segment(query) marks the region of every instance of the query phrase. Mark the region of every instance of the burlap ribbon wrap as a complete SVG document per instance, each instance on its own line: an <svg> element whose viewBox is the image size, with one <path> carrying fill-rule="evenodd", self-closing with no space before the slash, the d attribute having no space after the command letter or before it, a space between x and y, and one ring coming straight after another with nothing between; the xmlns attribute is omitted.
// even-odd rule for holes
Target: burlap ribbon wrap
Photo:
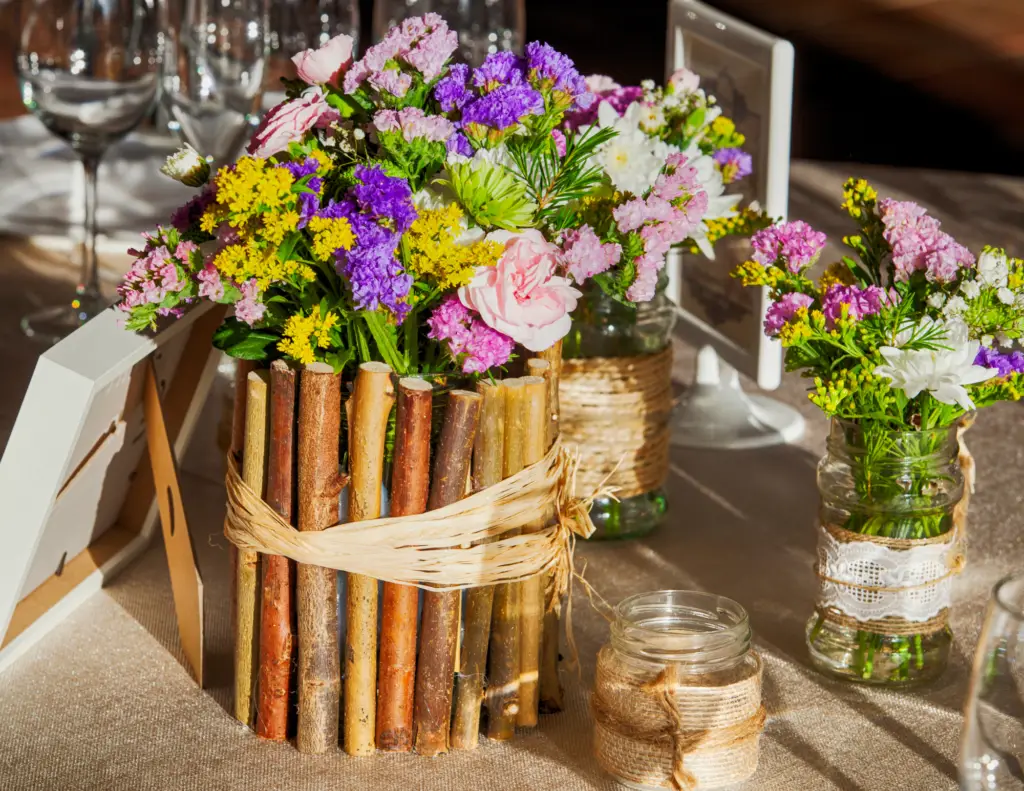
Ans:
<svg viewBox="0 0 1024 791"><path fill-rule="evenodd" d="M588 513L592 499L574 496L578 459L556 442L542 460L497 484L474 493L452 505L419 515L376 519L332 526L321 531L300 532L286 522L241 480L236 460L228 459L226 482L227 494L226 538L239 548L288 557L298 562L424 588L449 590L518 581L543 572L553 572L556 590L565 593L571 581L575 537L588 537L595 530ZM549 526L535 532L503 538L509 531L544 520ZM347 481L340 475L332 496L339 495Z"/></svg>
<svg viewBox="0 0 1024 791"><path fill-rule="evenodd" d="M673 406L671 382L672 349L668 347L659 353L627 357L565 359L563 363L560 386L561 411L559 424L563 443L568 447L576 446L588 464L580 472L578 483L582 491L593 491L605 482L615 487L618 497L626 498L652 491L663 485L669 469L670 432L667 424Z"/></svg>
<svg viewBox="0 0 1024 791"><path fill-rule="evenodd" d="M592 707L595 721L595 755L601 767L621 780L651 787L688 791L720 788L743 781L757 770L760 737L767 714L761 703L762 662L756 654L731 672L697 677L685 674L677 665L670 665L645 679L621 659L609 644L599 651Z"/></svg>

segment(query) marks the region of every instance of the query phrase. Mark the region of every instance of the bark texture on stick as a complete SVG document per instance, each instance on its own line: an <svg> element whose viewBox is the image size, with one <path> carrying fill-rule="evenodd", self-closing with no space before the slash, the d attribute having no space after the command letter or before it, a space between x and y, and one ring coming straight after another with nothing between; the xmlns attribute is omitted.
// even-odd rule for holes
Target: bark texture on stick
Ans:
<svg viewBox="0 0 1024 791"><path fill-rule="evenodd" d="M322 753L337 747L340 691L340 662L338 644L337 576L335 570L299 563L297 567L298 655L298 713L297 750L306 753ZM305 366L301 374L298 434L298 527L300 531L321 530L336 523L338 518L338 497L342 484L338 471L341 404L340 378L328 364L314 363Z"/></svg>
<svg viewBox="0 0 1024 791"><path fill-rule="evenodd" d="M258 646L259 613L258 594L259 555L256 551L240 549L237 553L236 576L236 623L234 653L234 717L251 728L255 720L255 695ZM247 378L245 435L242 470L242 478L251 489L265 497L266 445L268 426L268 383L269 375L267 371L253 371Z"/></svg>
<svg viewBox="0 0 1024 791"><path fill-rule="evenodd" d="M378 580L364 575L348 574L346 596L345 673L344 692L344 748L347 753L357 756L373 755L376 747L377 631ZM379 518L381 510L381 492L388 417L394 402L394 389L391 382L391 367L378 361L360 364L356 379L349 418L349 522Z"/></svg>
<svg viewBox="0 0 1024 791"><path fill-rule="evenodd" d="M480 722L494 595L494 585L466 590L461 663L456 679L454 710L451 740L454 749L474 749L478 746ZM477 391L482 396L480 422L474 445L472 476L473 490L479 490L500 482L503 478L504 428L504 392L498 384L481 380L477 385Z"/></svg>
<svg viewBox="0 0 1024 791"><path fill-rule="evenodd" d="M385 583L383 590L376 729L377 747L383 750L407 752L412 749L418 606L419 590L413 586ZM424 380L404 378L398 384L393 472L390 494L390 512L393 517L424 513L429 493L430 449L432 405L432 386Z"/></svg>
<svg viewBox="0 0 1024 791"><path fill-rule="evenodd" d="M233 388L234 394L229 452L238 463L241 470L245 430L248 374L256 368L255 361L236 360ZM237 632L237 546L229 543L228 547L231 600L231 635Z"/></svg>
<svg viewBox="0 0 1024 791"><path fill-rule="evenodd" d="M287 735L290 684L293 658L292 591L294 565L287 557L267 555L262 558L263 567L256 730L258 737L285 742ZM290 523L293 517L296 398L296 372L283 361L274 361L270 374L270 433L266 499L268 504Z"/></svg>
<svg viewBox="0 0 1024 791"><path fill-rule="evenodd" d="M548 362L550 367L550 375L546 377L549 381L548 400L549 421L548 442L549 448L558 436L559 432L560 407L559 388L562 365L562 341L560 340L546 350L539 353L537 357Z"/></svg>
<svg viewBox="0 0 1024 791"><path fill-rule="evenodd" d="M418 753L431 756L446 752L449 746L456 650L459 630L460 591L440 592L429 591L424 594L421 636L415 694L415 746ZM454 390L449 395L432 477L428 509L440 508L460 500L464 496L480 414L482 397L474 392Z"/></svg>
<svg viewBox="0 0 1024 791"><path fill-rule="evenodd" d="M485 698L488 709L488 738L506 740L513 738L519 705L519 687L520 637L519 629L520 605L520 583L508 583L495 586L489 659L489 682ZM502 382L505 404L505 421L502 476L506 478L520 471L523 465L523 449L525 437L525 385L522 379L510 379Z"/></svg>
<svg viewBox="0 0 1024 791"><path fill-rule="evenodd" d="M533 727L537 725L539 705L539 676L541 652L541 641L544 605L544 575L539 574L521 582L520 645L520 700L517 715L517 725L521 727ZM548 450L546 428L549 424L547 393L547 384L544 378L537 376L529 376L523 378L526 392L524 421L525 425L525 440L523 444L523 465L527 466L541 460ZM524 532L532 532L543 528L545 520L541 520L524 528Z"/></svg>

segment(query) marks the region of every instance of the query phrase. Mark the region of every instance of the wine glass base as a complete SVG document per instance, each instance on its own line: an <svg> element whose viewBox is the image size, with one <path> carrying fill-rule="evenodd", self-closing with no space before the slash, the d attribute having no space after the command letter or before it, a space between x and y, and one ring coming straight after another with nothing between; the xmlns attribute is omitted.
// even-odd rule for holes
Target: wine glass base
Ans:
<svg viewBox="0 0 1024 791"><path fill-rule="evenodd" d="M42 343L53 345L66 337L83 325L90 319L107 308L110 303L102 297L83 295L76 297L73 303L48 307L23 316L20 326L25 335Z"/></svg>

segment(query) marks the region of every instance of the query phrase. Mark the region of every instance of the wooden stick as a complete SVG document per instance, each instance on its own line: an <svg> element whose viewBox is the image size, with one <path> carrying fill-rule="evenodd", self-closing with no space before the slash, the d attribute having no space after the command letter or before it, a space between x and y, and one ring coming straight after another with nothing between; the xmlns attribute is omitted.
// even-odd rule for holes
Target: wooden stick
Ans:
<svg viewBox="0 0 1024 791"><path fill-rule="evenodd" d="M298 725L296 747L302 753L322 753L337 746L340 686L340 662L338 644L337 574L334 570L306 564L297 564L298 660ZM338 497L342 484L338 471L341 416L341 379L327 363L306 364L301 376L298 433L298 530L303 531L322 530L338 521Z"/></svg>
<svg viewBox="0 0 1024 791"><path fill-rule="evenodd" d="M481 710L495 586L489 585L467 590L465 600L464 630L460 667L456 679L454 714L451 738L452 747L456 749L474 749L478 746ZM500 482L503 478L504 426L504 390L494 382L478 381L476 391L482 395L480 426L475 440L473 460L473 489L479 490Z"/></svg>
<svg viewBox="0 0 1024 791"><path fill-rule="evenodd" d="M234 717L251 728L255 717L255 692L258 655L258 621L259 617L258 590L259 557L257 552L250 550L239 550L237 554L236 589L236 624L234 650ZM242 477L245 483L263 498L265 494L268 382L268 371L254 371L247 376L246 417Z"/></svg>
<svg viewBox="0 0 1024 791"><path fill-rule="evenodd" d="M407 752L412 748L418 605L419 589L407 585L384 583L383 590L376 731L377 748L384 750ZM391 517L424 513L428 498L432 403L432 386L422 379L402 378L398 385L395 446L390 508Z"/></svg>
<svg viewBox="0 0 1024 791"><path fill-rule="evenodd" d="M257 736L276 741L286 741L287 732L293 649L292 596L293 565L287 557L266 554L263 559L262 599L256 728ZM296 414L296 372L280 359L270 366L270 436L267 481L267 503L290 523L293 516L294 479L294 429Z"/></svg>
<svg viewBox="0 0 1024 791"><path fill-rule="evenodd" d="M255 361L236 360L233 388L234 393L230 444L229 452L241 467L244 444L246 409L246 399L248 374L256 368ZM231 603L231 634L235 636L237 629L237 570L238 564L237 547L229 542L228 546L230 577Z"/></svg>
<svg viewBox="0 0 1024 791"><path fill-rule="evenodd" d="M550 419L548 438L548 448L558 436L559 432L560 406L559 387L562 368L562 341L559 340L549 348L539 353L538 357L548 362L550 367L550 376L545 378L549 380L548 407Z"/></svg>
<svg viewBox="0 0 1024 791"><path fill-rule="evenodd" d="M344 746L347 753L358 756L372 755L375 750L378 582L374 578L358 574L347 574L344 703ZM394 400L390 366L379 362L369 362L359 365L349 418L349 468L351 479L349 494L349 522L379 518L381 509L381 494L387 422Z"/></svg>
<svg viewBox="0 0 1024 791"><path fill-rule="evenodd" d="M543 618L539 689L539 707L541 712L557 712L562 710L563 704L562 689L558 672L561 603L555 595L553 572L547 572L544 576L543 586L545 601ZM549 360L538 357L529 359L526 364L531 375L542 376L548 381L548 404L551 422L554 431L549 436L549 446L557 439L559 406L557 376ZM559 347L558 372L561 370L560 344L555 344Z"/></svg>
<svg viewBox="0 0 1024 791"><path fill-rule="evenodd" d="M415 694L415 747L420 754L431 756L448 751L461 595L459 591L429 591L424 594L420 647ZM459 501L465 494L474 442L479 420L482 397L473 391L453 390L449 396L434 466L428 509L432 510Z"/></svg>
<svg viewBox="0 0 1024 791"><path fill-rule="evenodd" d="M520 698L516 724L521 727L535 727L538 721L539 699L539 676L544 605L544 574L537 574L521 583L520 640ZM547 452L547 428L550 424L548 405L547 381L539 376L523 377L526 393L525 418L525 439L523 447L523 465L527 466L541 460ZM524 532L534 532L544 527L546 519L542 518L534 524L524 527Z"/></svg>
<svg viewBox="0 0 1024 791"><path fill-rule="evenodd" d="M519 583L506 583L495 586L489 658L489 682L485 698L488 709L488 738L506 740L513 738L519 703L519 675L520 647L519 622L521 587ZM505 424L503 458L503 477L509 477L522 469L524 435L525 431L524 414L526 389L522 379L508 379L501 383L505 398Z"/></svg>

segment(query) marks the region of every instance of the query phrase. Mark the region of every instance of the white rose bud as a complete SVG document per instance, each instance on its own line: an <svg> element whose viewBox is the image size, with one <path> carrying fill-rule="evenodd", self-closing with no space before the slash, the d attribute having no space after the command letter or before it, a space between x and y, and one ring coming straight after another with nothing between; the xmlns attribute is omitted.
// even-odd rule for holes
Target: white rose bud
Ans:
<svg viewBox="0 0 1024 791"><path fill-rule="evenodd" d="M1006 305L1010 305L1014 304L1015 296L1013 292L1007 287L1000 287L997 292L997 297L1000 302Z"/></svg>
<svg viewBox="0 0 1024 791"><path fill-rule="evenodd" d="M941 292L936 292L927 297L927 302L932 308L938 309L942 307L946 299L945 295Z"/></svg>
<svg viewBox="0 0 1024 791"><path fill-rule="evenodd" d="M191 187L199 187L207 183L210 173L210 166L206 159L186 143L182 148L167 158L166 163L159 169L162 173L181 183Z"/></svg>

